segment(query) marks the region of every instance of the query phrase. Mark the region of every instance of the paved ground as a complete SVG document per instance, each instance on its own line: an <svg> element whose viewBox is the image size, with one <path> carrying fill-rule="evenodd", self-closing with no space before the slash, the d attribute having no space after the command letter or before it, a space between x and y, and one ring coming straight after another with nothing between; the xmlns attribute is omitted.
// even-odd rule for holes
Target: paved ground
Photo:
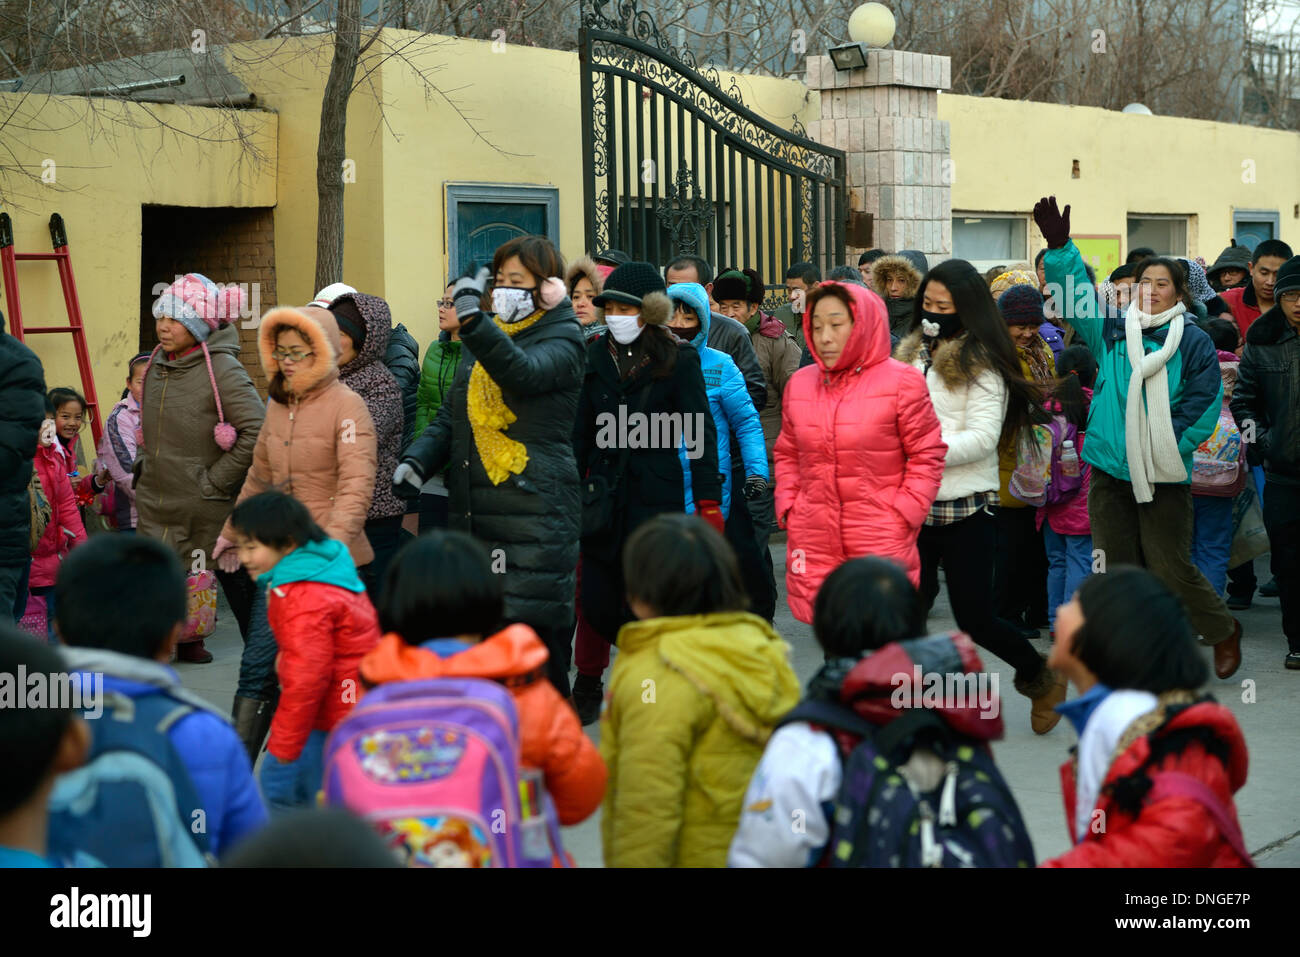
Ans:
<svg viewBox="0 0 1300 957"><path fill-rule="evenodd" d="M1213 679L1209 690L1238 717L1250 749L1250 772L1247 784L1237 796L1237 805L1247 844L1263 867L1299 867L1300 859L1300 763L1296 758L1296 730L1300 720L1300 673L1284 670L1285 641L1281 634L1278 600L1256 598L1252 609L1238 613L1244 627L1243 666L1229 682ZM994 749L998 764L1016 796L1040 860L1060 853L1069 848L1057 770L1076 740L1073 731L1064 720L1047 736L1035 736L1029 728L1028 701L1012 690L1012 670L997 658L984 654L985 665L999 674L1006 737ZM231 613L223 607L215 637L207 643L216 658L210 665L177 665L185 684L222 708L229 708L237 681L240 638ZM771 547L782 592L775 627L791 643L794 667L801 681L807 681L822 660L810 627L793 620L784 601L784 545ZM599 812L580 826L566 829L566 845L581 866L601 866ZM932 632L955 626L943 591L929 620ZM1256 564L1260 582L1269 580L1266 556ZM1037 644L1045 654L1049 645L1045 634ZM598 741L598 725L586 729Z"/></svg>

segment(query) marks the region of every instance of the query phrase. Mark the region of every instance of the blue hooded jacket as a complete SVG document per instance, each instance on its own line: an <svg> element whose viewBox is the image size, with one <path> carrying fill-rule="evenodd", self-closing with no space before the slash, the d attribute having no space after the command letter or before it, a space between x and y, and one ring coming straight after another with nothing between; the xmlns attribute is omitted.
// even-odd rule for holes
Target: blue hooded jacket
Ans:
<svg viewBox="0 0 1300 957"><path fill-rule="evenodd" d="M267 812L255 781L245 747L231 726L229 718L182 685L178 674L166 664L104 649L66 647L61 649L70 671L82 672L84 682L96 673L102 674L104 692L117 692L132 698L162 693L194 707L194 711L172 724L167 735L185 766L204 811L211 852L218 855L267 823Z"/></svg>
<svg viewBox="0 0 1300 957"><path fill-rule="evenodd" d="M747 475L759 475L770 481L765 442L759 415L747 391L744 379L734 360L725 353L707 346L711 317L708 296L703 286L697 283L677 283L668 287L667 294L675 302L679 301L693 309L700 320L700 328L691 342L698 351L711 412L715 421L718 438L718 465L723 477L722 510L724 517L730 514L732 464L730 434L735 431ZM695 511L689 464L684 445L679 450L685 481L685 509L688 514Z"/></svg>

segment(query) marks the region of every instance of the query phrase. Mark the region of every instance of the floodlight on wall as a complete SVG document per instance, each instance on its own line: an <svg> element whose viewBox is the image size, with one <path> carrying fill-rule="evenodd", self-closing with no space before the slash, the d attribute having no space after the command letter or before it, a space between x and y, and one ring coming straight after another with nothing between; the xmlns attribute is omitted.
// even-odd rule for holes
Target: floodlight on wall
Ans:
<svg viewBox="0 0 1300 957"><path fill-rule="evenodd" d="M871 2L859 5L850 16L847 25L851 43L831 48L828 52L836 70L841 71L866 68L868 48L884 48L893 40L896 22L892 12L881 3Z"/></svg>
<svg viewBox="0 0 1300 957"><path fill-rule="evenodd" d="M864 43L852 43L832 48L828 51L837 72L865 68L867 64L867 49Z"/></svg>

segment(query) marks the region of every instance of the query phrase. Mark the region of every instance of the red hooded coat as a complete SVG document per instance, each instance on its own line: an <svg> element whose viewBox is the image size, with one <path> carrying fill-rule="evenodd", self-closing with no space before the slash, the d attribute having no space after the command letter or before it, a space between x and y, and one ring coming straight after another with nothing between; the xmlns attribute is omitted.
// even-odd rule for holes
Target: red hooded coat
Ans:
<svg viewBox="0 0 1300 957"><path fill-rule="evenodd" d="M898 560L916 585L921 570L916 538L939 490L947 448L924 378L918 370L890 357L891 344L887 311L880 297L860 285L835 283L851 297L854 322L847 345L833 368L828 370L815 349L810 314L803 315L804 333L815 362L792 375L784 393L782 427L774 449L776 471L775 512L782 527L788 530L787 584L789 605L795 618L811 623L813 600L824 578L847 559L873 554Z"/></svg>
<svg viewBox="0 0 1300 957"><path fill-rule="evenodd" d="M1101 789L1096 809L1104 813L1105 829L1091 834L1069 851L1040 865L1046 867L1236 867L1249 866L1223 836L1211 813L1195 799L1177 794L1145 805L1136 817L1120 811L1108 789L1116 780L1141 772L1152 778L1161 772L1175 771L1197 777L1213 791L1235 821L1233 794L1245 784L1249 757L1243 735L1232 713L1217 703L1206 701L1188 706L1151 733L1138 737L1112 762ZM1138 771L1151 752L1152 738L1200 726L1227 745L1227 765L1208 753L1202 744L1192 741L1179 753L1168 754L1156 768ZM1076 786L1074 765L1072 760L1060 768L1067 823L1075 821Z"/></svg>

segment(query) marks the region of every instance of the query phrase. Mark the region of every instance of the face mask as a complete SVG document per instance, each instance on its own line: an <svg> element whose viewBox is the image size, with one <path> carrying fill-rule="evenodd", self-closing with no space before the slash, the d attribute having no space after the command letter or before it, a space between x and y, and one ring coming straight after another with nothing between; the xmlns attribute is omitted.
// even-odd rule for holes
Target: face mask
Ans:
<svg viewBox="0 0 1300 957"><path fill-rule="evenodd" d="M39 435L40 444L45 447L51 447L55 441L57 432L54 420L46 419L42 426Z"/></svg>
<svg viewBox="0 0 1300 957"><path fill-rule="evenodd" d="M923 336L947 338L961 331L962 325L959 315L955 314L942 314L921 310Z"/></svg>
<svg viewBox="0 0 1300 957"><path fill-rule="evenodd" d="M520 288L496 287L492 293L493 310L504 322L511 323L525 318L533 313L534 309L532 290Z"/></svg>
<svg viewBox="0 0 1300 957"><path fill-rule="evenodd" d="M639 324L639 314L629 315L618 315L606 314L605 322L617 343L624 345L630 344L638 338L644 327Z"/></svg>

